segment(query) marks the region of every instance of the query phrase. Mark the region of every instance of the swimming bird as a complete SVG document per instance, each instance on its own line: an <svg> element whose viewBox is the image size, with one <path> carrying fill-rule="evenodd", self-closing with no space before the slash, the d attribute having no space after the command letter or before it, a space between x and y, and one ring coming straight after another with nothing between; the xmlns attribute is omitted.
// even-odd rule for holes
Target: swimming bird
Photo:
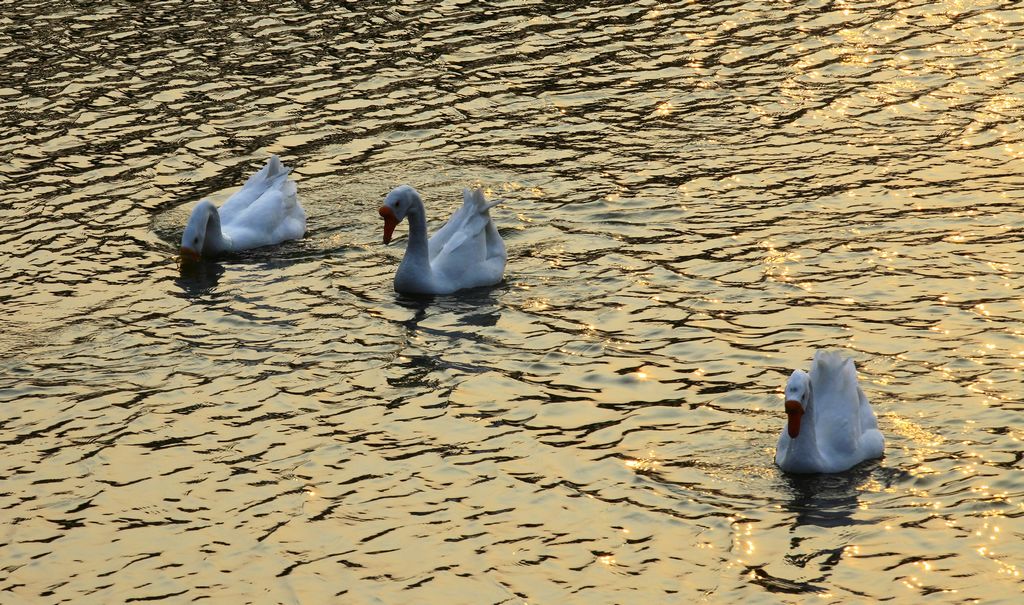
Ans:
<svg viewBox="0 0 1024 605"><path fill-rule="evenodd" d="M182 259L196 261L201 258L266 246L302 237L305 231L306 216L296 197L296 184L287 176L291 169L284 167L277 156L273 154L264 167L250 177L239 191L233 194L219 209L210 201L203 199L194 207L183 232L180 251Z"/></svg>
<svg viewBox="0 0 1024 605"><path fill-rule="evenodd" d="M881 457L884 450L884 438L878 428L876 417L864 393L858 384L856 369L852 360L835 351L816 351L810 373L798 369L794 371L788 380L785 389L785 407L789 422L778 439L775 462L784 471L794 473L833 473L846 470L863 461Z"/></svg>
<svg viewBox="0 0 1024 605"><path fill-rule="evenodd" d="M394 277L394 289L401 293L424 294L447 294L463 289L493 285L502 279L507 257L504 243L489 214L489 209L496 205L497 201L487 202L481 189L463 189L464 203L428 241L425 207L418 192L410 186L402 185L388 193L378 213L384 220L383 243L388 244L391 240L395 227L407 216L409 221L409 235L405 253Z"/></svg>

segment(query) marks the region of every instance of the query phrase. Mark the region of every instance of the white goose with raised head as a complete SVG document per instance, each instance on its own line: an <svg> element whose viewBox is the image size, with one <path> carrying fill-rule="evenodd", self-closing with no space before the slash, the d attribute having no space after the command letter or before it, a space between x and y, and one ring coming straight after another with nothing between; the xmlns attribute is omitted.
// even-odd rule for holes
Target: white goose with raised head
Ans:
<svg viewBox="0 0 1024 605"><path fill-rule="evenodd" d="M464 203L432 237L427 238L427 224L424 205L418 192L406 184L389 192L378 212L384 220L384 244L390 243L395 228L403 219L408 218L409 234L405 254L394 277L394 287L397 292L416 294L447 294L463 289L494 285L502 279L507 257L504 243L489 214L489 209L499 202L487 202L481 189L463 189Z"/></svg>
<svg viewBox="0 0 1024 605"><path fill-rule="evenodd" d="M835 351L816 351L810 372L795 370L787 382L785 389L785 405L788 421L778 440L775 461L783 471L794 473L832 473L844 471L863 461L881 457L884 451L884 439L878 428L876 417L864 393L858 385L856 369L852 360Z"/></svg>
<svg viewBox="0 0 1024 605"><path fill-rule="evenodd" d="M219 209L206 199L197 203L188 220L182 236L180 252L182 259L196 261L202 258L276 244L303 236L306 224L305 212L297 200L295 182L288 177L289 170L274 154L265 166L249 178L240 190L233 194Z"/></svg>

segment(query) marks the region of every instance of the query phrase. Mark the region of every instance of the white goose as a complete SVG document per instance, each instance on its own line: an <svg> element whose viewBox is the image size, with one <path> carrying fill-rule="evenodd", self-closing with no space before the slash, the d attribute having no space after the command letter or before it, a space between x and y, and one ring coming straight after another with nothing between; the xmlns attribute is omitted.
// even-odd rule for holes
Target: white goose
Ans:
<svg viewBox="0 0 1024 605"><path fill-rule="evenodd" d="M802 370L795 370L787 382L785 390L785 406L789 421L778 440L775 462L783 471L795 473L833 473L846 470L863 461L881 457L884 450L884 439L878 428L876 417L865 395L858 385L856 369L852 360L835 351L816 351L809 375Z"/></svg>
<svg viewBox="0 0 1024 605"><path fill-rule="evenodd" d="M198 202L191 213L182 236L180 253L183 259L196 261L200 258L276 244L288 240L302 237L305 231L306 215L296 198L296 183L287 177L290 170L283 166L278 157L274 154L263 168L250 177L239 191L235 193L218 209L208 199Z"/></svg>
<svg viewBox="0 0 1024 605"><path fill-rule="evenodd" d="M409 218L409 235L405 254L394 277L394 289L402 293L425 294L447 294L463 289L497 284L502 278L507 258L504 244L489 214L489 209L499 202L486 202L481 189L463 190L464 203L428 241L425 209L419 194L410 186L404 185L394 189L387 196L378 213L384 220L384 244L390 243L395 228L405 217Z"/></svg>

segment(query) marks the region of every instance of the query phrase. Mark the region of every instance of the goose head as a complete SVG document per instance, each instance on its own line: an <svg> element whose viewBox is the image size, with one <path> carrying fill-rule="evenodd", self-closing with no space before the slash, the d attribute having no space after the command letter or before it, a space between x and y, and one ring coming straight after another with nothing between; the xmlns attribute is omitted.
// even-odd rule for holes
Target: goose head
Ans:
<svg viewBox="0 0 1024 605"><path fill-rule="evenodd" d="M811 399L811 386L809 374L802 370L795 370L787 381L785 389L785 408L788 418L788 434L790 438L795 438L799 435L802 417L809 407Z"/></svg>
<svg viewBox="0 0 1024 605"><path fill-rule="evenodd" d="M419 194L411 186L402 185L389 192L385 198L384 203L379 210L379 214L384 220L384 230L383 243L387 244L391 241L394 229L406 216L417 203L422 204Z"/></svg>
<svg viewBox="0 0 1024 605"><path fill-rule="evenodd" d="M216 208L210 201L202 200L194 207L183 232L180 249L181 259L189 261L199 261L206 242L207 231L211 215L216 212Z"/></svg>

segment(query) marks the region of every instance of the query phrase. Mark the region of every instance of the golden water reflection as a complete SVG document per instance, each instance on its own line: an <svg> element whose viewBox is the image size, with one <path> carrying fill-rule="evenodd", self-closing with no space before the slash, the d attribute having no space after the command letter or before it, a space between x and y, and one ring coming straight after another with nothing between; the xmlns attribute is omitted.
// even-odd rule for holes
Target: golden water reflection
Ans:
<svg viewBox="0 0 1024 605"><path fill-rule="evenodd" d="M5 533L0 593L13 602L573 602L943 600L1013 603L1021 591L1020 375L1024 366L1021 234L1021 8L998 2L719 4L715 3L403 5L253 2L227 10L215 3L90 6L27 1L9 5L0 32L6 79L0 87L0 201L4 319L0 342ZM492 290L434 299L396 297L389 286L402 246L382 247L376 207L385 192L402 182L422 190L434 227L459 203L461 187L478 184L503 202L492 211L511 254L505 281ZM824 346L852 354L887 439L886 457L835 477L787 477L772 465L784 378ZM174 265L175 244L191 203L204 196L220 203L272 152L293 166L311 228L302 240L185 269Z"/></svg>

